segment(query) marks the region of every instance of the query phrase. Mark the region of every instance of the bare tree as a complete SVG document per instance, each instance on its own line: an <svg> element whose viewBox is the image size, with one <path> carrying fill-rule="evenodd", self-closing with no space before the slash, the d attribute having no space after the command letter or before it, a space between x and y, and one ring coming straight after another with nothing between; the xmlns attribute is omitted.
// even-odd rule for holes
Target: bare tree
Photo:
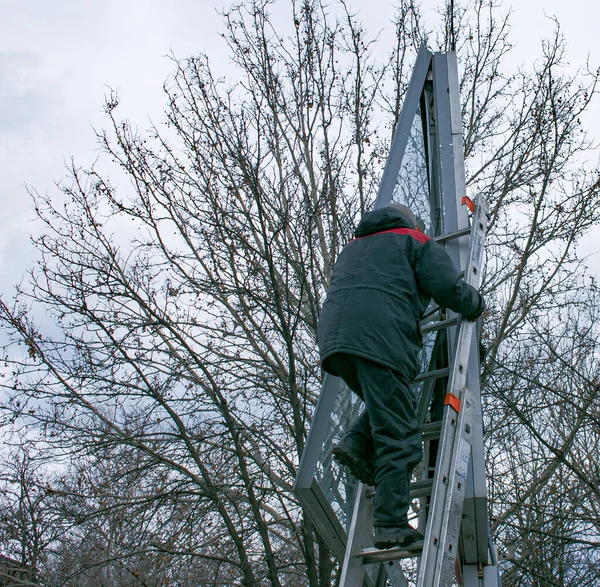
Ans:
<svg viewBox="0 0 600 587"><path fill-rule="evenodd" d="M398 6L397 45L382 64L374 60L375 46L344 1L329 7L316 0L290 1L289 29L283 36L270 22L270 2L254 0L224 13L225 35L239 78L227 83L214 74L205 55L174 62L174 74L165 87L167 97L166 130L137 131L117 117L118 99L112 95L105 106L112 129L98 136L104 152L130 183L116 190L105 173L71 166L71 182L63 185L64 206L55 197L32 194L45 231L36 243L43 256L28 288L18 290L15 302L0 304L0 321L14 342L5 347L4 421L17 429L27 426L59 456L84 458L60 490L70 495L71 519L85 509L80 525L65 536L48 569L67 584L95 567L130 585L187 584L181 575L171 575L175 559L199 561L188 581L210 578L212 585L333 585L338 571L326 546L299 509L291 490L321 380L315 341L317 319L335 257L374 198L416 47L434 34L425 30L416 6L405 0ZM484 291L489 302L483 335L489 348L483 377L493 529L504 552L516 551L504 564L508 584L529 585L556 575L565 586L576 575L581 584L593 584L598 554L598 487L588 465L598 443L594 330L597 309L594 286L585 280L575 247L578 238L598 221L598 175L586 172L581 160L592 147L578 121L596 92L597 73L566 73L563 68L564 42L558 33L546 43L534 72L504 72L509 25L494 1L477 1L456 9L469 189L486 194L493 207ZM56 333L42 333L34 317L40 307L57 322ZM544 508L542 496L555 496L562 508ZM74 557L75 544L99 545L93 550ZM447 48L450 29L445 22L438 43ZM542 535L551 543L552 551L539 552Z"/></svg>
<svg viewBox="0 0 600 587"><path fill-rule="evenodd" d="M54 509L64 519L65 530L53 543L42 577L47 585L76 586L80 584L110 586L150 586L216 584L218 562L210 558L205 529L205 501L194 491L194 487L177 482L166 469L152 466L142 453L134 449L117 445L106 445L92 457L80 458L69 467L66 475L56 476L48 489L54 497Z"/></svg>
<svg viewBox="0 0 600 587"><path fill-rule="evenodd" d="M7 455L0 468L0 554L7 558L0 565L0 584L31 585L37 581L39 569L45 564L48 549L63 529L63 521L52 508L47 488L48 476L38 455L24 443L22 447L11 452Z"/></svg>
<svg viewBox="0 0 600 587"><path fill-rule="evenodd" d="M50 229L37 243L45 258L35 277L34 296L45 299L63 329L63 337L41 339L26 317L4 307L4 316L16 333L26 337L28 352L17 369L12 409L34 420L52 437L55 448L70 453L75 445L92 453L103 443L126 444L141 452L153 467L164 467L181 484L193 486L196 498L211 504L197 524L205 535L204 556L222 561L215 584L229 584L239 575L247 585L301 582L305 576L311 585L329 585L333 568L329 551L300 512L290 492L310 413L319 389L320 372L314 346L314 331L323 288L338 249L350 234L353 219L373 196L372 171L378 156L367 141L370 115L381 72L370 63L363 33L348 13L345 23L330 22L320 3L307 2L292 6L293 37L280 42L268 19L266 2L242 7L224 15L232 53L253 92L243 92L244 84L227 89L213 77L204 56L179 63L169 87L168 124L174 129L177 148L155 133L155 147L113 117L115 102L106 104L115 132L101 137L104 147L132 179L132 193L120 195L97 172L73 169L73 184L64 189L69 205L59 210L49 198L37 197L37 210ZM124 253L113 236L126 220L136 229ZM25 396L48 399L32 409Z"/></svg>

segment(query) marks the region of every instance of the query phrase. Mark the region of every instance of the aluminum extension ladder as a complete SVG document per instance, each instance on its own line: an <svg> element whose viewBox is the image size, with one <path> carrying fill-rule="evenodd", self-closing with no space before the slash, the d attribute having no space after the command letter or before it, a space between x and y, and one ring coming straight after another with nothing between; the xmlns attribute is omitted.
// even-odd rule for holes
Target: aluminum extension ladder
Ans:
<svg viewBox="0 0 600 587"><path fill-rule="evenodd" d="M455 318L446 319L439 307L428 312L429 318L422 327L423 332L441 331L457 325L455 351L448 368L433 368L417 376L414 382L424 382L419 409L420 427L425 445L423 464L423 479L411 484L411 498L422 497L419 527L424 533L424 540L407 545L379 551L372 547L372 524L374 488L359 484L342 568L340 587L385 586L389 578L394 587L409 585L397 560L419 556L416 586L421 587L449 587L456 582L462 585L459 545L461 522L469 462L473 424L482 415L474 394L466 386L467 366L476 323ZM480 285L482 258L488 218L488 204L480 195L475 204L466 197L462 200L472 211L471 227L436 239L442 243L469 235L468 262L464 275L464 280L477 289ZM424 424L423 420L431 399L434 382L448 376L442 421ZM428 451L431 442L438 438L439 444L433 479L428 478ZM379 563L379 570L374 574L366 574L366 566Z"/></svg>

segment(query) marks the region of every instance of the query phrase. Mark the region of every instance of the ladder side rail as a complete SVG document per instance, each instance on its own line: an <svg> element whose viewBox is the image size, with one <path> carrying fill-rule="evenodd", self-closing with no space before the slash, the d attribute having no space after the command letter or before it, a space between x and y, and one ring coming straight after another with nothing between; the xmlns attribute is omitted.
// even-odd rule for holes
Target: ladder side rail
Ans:
<svg viewBox="0 0 600 587"><path fill-rule="evenodd" d="M342 570L339 585L343 587L379 587L381 583L385 584L387 576L392 583L393 587L408 587L408 583L401 568L398 563L386 564L384 568L384 574L380 571L374 581L369 577L364 564L363 557L359 554L372 544L372 528L373 508L372 489L358 481L357 491L351 523L348 532L348 539L342 565Z"/></svg>
<svg viewBox="0 0 600 587"><path fill-rule="evenodd" d="M472 344L470 365L467 376L468 386L475 396L477 401L477 416L473 425L473 432L471 454L467 479L461 535L461 551L464 564L489 564L489 538L488 505L485 475L485 460L483 438L483 419L480 394L479 381L478 341L474 340ZM472 371L476 372L474 378Z"/></svg>
<svg viewBox="0 0 600 587"><path fill-rule="evenodd" d="M369 544L372 519L372 500L368 499L367 494L368 487L358 481L354 508L352 518L348 532L348 538L344 555L340 581L340 585L344 587L362 587L364 581L368 587L373 587L367 576L361 559L356 556L357 552Z"/></svg>
<svg viewBox="0 0 600 587"><path fill-rule="evenodd" d="M425 539L425 544L420 566L417 584L421 587L450 584L443 581L452 580L452 566L448 567L449 560L448 551L452 551L452 557L456 558L460 525L460 517L450 517L457 509L462 510L470 449L471 435L477 400L465 387L471 344L475 334L475 323L461 320L458 330L454 360L450 372L449 389L462 403L462 409L457 418L449 405L445 407L438 461ZM480 196L472 224L468 261L465 276L466 282L477 288L480 282L480 269L483 256L483 246L487 225L487 203ZM455 475L464 480L455 482Z"/></svg>
<svg viewBox="0 0 600 587"><path fill-rule="evenodd" d="M489 565L488 549L488 527L487 494L485 475L485 463L483 443L483 417L481 403L480 381L479 348L478 337L474 336L471 345L471 354L467 370L467 385L476 398L477 404L477 416L474 421L473 430L472 447L464 506L465 512L462 525L462 547L463 563ZM487 230L488 206L483 198L479 198L478 205L472 222L483 229L480 240L474 243L471 257L480 255L482 263L485 234ZM480 274L478 281L482 278Z"/></svg>
<svg viewBox="0 0 600 587"><path fill-rule="evenodd" d="M441 566L448 548L452 549L453 558L457 556L458 536L460 529L460 517L456 520L452 520L457 527L448 531L449 517L454 508L450 506L453 501L459 501L461 511L466 481L475 403L465 386L466 378L466 369L463 365L468 357L470 349L470 339L473 335L475 323L463 320L459 327L457 352L450 376L449 389L461 402L458 414L450 404L445 406L443 420L441 441L438 453L438 459L425 537L425 544L420 565L418 586L428 587L438 584L433 580L440 579L442 572ZM459 479L455 484L455 474L459 475Z"/></svg>
<svg viewBox="0 0 600 587"><path fill-rule="evenodd" d="M458 541L470 449L472 425L475 414L475 399L468 389L464 388L460 393L461 399L460 412L456 413L451 405L445 406L444 421L444 434L439 453L434 485L417 585L421 587L451 586L454 561L458 554Z"/></svg>

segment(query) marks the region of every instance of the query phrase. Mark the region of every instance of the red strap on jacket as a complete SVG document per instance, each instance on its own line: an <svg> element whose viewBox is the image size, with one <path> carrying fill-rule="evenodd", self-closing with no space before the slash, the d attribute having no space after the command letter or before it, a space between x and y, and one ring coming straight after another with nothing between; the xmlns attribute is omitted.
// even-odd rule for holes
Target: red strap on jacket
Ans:
<svg viewBox="0 0 600 587"><path fill-rule="evenodd" d="M432 238L417 229L403 228L394 228L362 236L351 240L350 242L360 239L383 234L392 233L402 235L407 235L412 237L424 244Z"/></svg>

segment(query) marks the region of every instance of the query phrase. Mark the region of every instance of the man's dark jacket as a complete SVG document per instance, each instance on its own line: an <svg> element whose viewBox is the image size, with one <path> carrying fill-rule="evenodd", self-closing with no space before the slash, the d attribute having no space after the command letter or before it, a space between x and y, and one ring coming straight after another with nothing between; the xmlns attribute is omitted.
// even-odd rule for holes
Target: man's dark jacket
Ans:
<svg viewBox="0 0 600 587"><path fill-rule="evenodd" d="M400 210L390 207L384 207L365 214L355 232L356 238L344 247L335 265L328 293L319 318L318 337L322 366L325 371L337 375L327 360L334 353L345 353L361 356L401 372L411 380L419 371L418 355L422 344L419 323L432 297L441 307L448 308L470 319L475 319L484 311L483 297L471 286L464 282L444 248L429 237L418 231Z"/></svg>

